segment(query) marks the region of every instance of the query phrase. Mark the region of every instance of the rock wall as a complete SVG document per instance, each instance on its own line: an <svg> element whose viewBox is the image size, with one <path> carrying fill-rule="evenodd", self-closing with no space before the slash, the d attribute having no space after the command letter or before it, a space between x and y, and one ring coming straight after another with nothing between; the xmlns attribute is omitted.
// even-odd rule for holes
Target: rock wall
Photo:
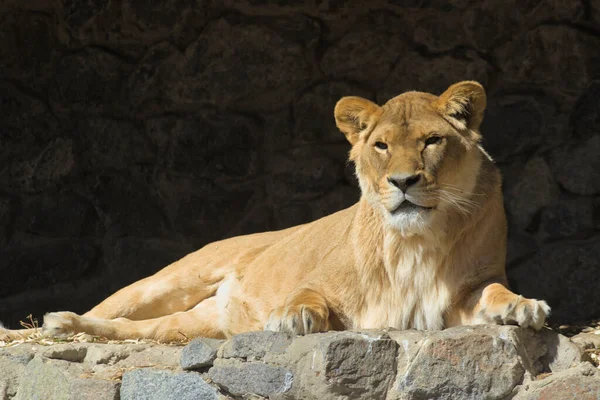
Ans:
<svg viewBox="0 0 600 400"><path fill-rule="evenodd" d="M296 337L274 332L252 332L232 337L228 340L196 339L184 348L152 344L112 344L72 343L47 346L26 343L4 349L0 354L0 399L34 399L112 400L145 399L149 400L224 399L311 399L334 400L369 399L405 400L414 399L551 399L576 398L580 400L597 399L600 392L600 371L586 360L587 354L567 338L549 330L538 333L509 326L455 327L441 332L395 331L333 332Z"/></svg>
<svg viewBox="0 0 600 400"><path fill-rule="evenodd" d="M214 1L176 0L149 2L133 0L4 0L0 5L0 310L0 319L13 328L30 313L39 318L47 310L85 311L113 291L156 270L210 241L244 233L283 228L320 217L355 203L359 195L351 167L344 164L349 147L333 124L334 102L344 95L359 95L381 102L408 89L438 92L458 80L475 79L486 85L490 103L483 126L484 144L504 172L506 204L510 223L509 273L512 286L524 295L548 299L556 320L566 322L599 316L600 298L591 282L598 280L600 248L600 6L597 0L485 1L280 1L270 0Z"/></svg>

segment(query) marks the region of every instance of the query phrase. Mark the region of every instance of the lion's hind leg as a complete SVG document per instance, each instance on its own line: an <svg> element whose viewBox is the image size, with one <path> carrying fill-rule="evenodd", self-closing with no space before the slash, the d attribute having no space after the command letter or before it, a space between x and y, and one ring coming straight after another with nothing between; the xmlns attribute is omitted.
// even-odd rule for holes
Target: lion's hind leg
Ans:
<svg viewBox="0 0 600 400"><path fill-rule="evenodd" d="M151 339L164 342L180 341L198 337L224 338L225 336L220 326L220 317L214 296L205 300L190 310L152 319L140 320L133 320L125 318L105 319L82 316L69 312L58 312L46 314L44 318L44 332L53 336L63 336L78 332L83 332L91 335L95 335L117 340L134 339Z"/></svg>

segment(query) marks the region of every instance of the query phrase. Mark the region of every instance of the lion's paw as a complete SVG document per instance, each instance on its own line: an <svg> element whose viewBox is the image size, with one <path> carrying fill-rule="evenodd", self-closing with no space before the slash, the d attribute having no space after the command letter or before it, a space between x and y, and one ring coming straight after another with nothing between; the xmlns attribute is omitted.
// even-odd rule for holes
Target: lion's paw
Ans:
<svg viewBox="0 0 600 400"><path fill-rule="evenodd" d="M550 314L551 309L545 301L533 299L526 299L519 295L516 299L499 307L494 307L493 310L487 309L481 310L486 317L495 323L504 325L511 324L526 328L530 327L536 330L540 330L543 326L546 319Z"/></svg>
<svg viewBox="0 0 600 400"><path fill-rule="evenodd" d="M285 332L297 335L301 335L319 332L323 332L328 330L328 323L326 319L321 317L319 313L304 305L297 305L293 306L281 307L275 309L271 312L268 320L265 325L264 330Z"/></svg>
<svg viewBox="0 0 600 400"><path fill-rule="evenodd" d="M79 325L80 316L72 312L52 312L44 315L43 332L48 335L58 337L62 337L72 335L80 330Z"/></svg>

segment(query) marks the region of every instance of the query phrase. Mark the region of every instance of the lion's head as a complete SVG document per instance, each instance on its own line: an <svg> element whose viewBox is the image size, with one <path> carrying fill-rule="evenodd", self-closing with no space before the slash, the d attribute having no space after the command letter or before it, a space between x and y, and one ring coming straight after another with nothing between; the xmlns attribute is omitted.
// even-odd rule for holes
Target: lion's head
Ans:
<svg viewBox="0 0 600 400"><path fill-rule="evenodd" d="M440 96L418 92L408 92L391 99L383 107L361 97L343 97L335 107L336 124L352 145L350 159L354 161L363 196L376 208L381 210L387 222L404 233L415 233L434 226L438 222L445 221L449 213L469 214L474 203L473 197L483 152L478 144L481 137L478 131L486 104L486 96L483 87L475 81L465 81L453 85Z"/></svg>

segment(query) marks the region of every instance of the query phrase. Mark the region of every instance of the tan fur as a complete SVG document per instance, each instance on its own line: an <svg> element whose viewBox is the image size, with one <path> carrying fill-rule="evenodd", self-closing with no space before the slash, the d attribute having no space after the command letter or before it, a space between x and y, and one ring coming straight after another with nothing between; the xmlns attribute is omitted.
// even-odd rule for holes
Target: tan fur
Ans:
<svg viewBox="0 0 600 400"><path fill-rule="evenodd" d="M79 331L118 339L149 338L168 341L199 336L225 337L248 331L267 329L303 334L333 329L394 328L439 329L457 325L483 323L518 324L524 327L541 328L550 309L545 302L523 298L507 290L505 271L506 229L499 172L479 144L479 129L486 103L484 89L477 82L462 82L452 86L440 96L417 92L404 93L381 107L357 96L344 98L335 107L336 122L351 144L350 158L354 161L362 192L362 198L356 205L311 223L279 231L238 237L210 244L165 268L156 274L122 289L82 316L67 312L50 313L45 316L45 330L52 335ZM9 336L17 333L3 330Z"/></svg>

